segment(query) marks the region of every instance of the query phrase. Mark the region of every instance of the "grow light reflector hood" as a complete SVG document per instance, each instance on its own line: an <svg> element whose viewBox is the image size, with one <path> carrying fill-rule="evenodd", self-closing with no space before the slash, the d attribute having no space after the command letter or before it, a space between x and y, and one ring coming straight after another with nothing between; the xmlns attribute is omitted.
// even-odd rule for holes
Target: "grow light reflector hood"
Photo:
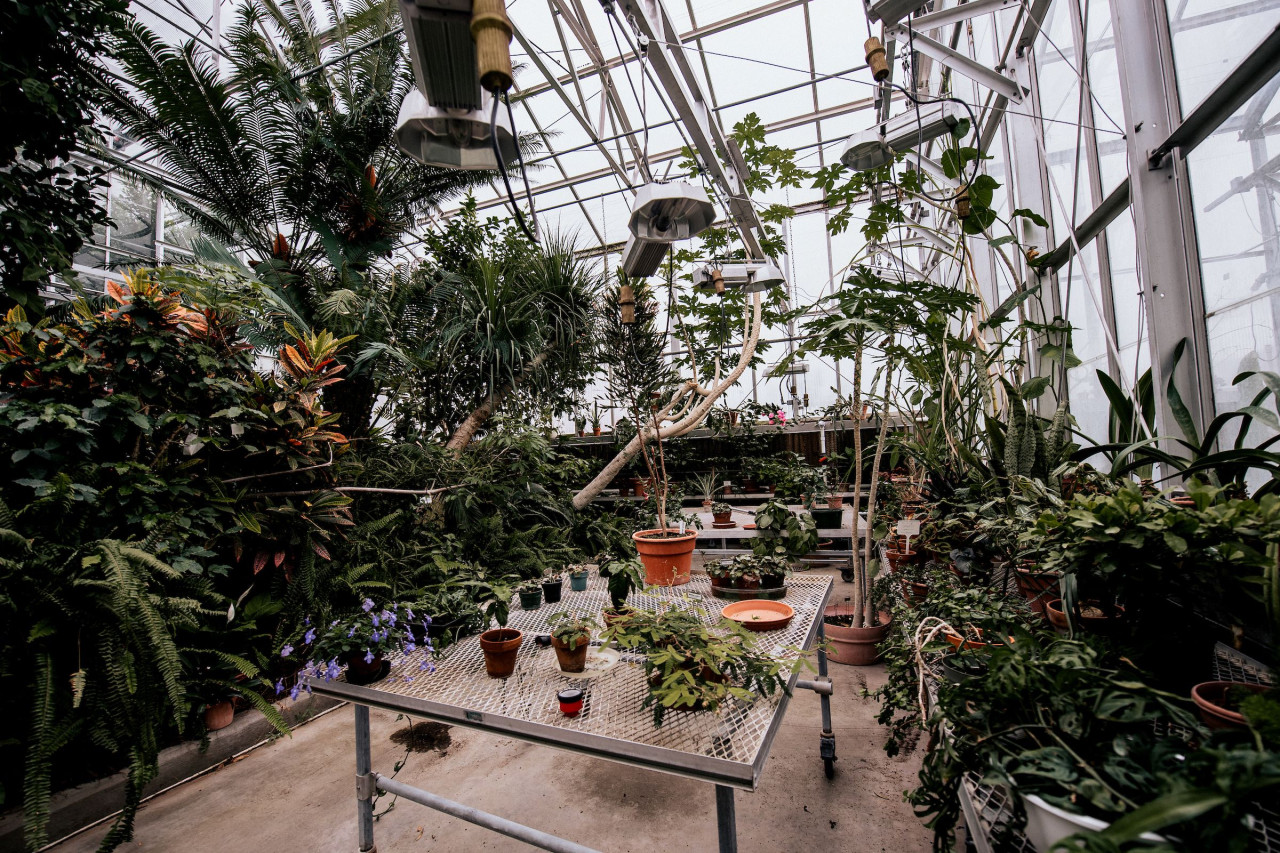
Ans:
<svg viewBox="0 0 1280 853"><path fill-rule="evenodd" d="M407 94L399 112L395 137L400 149L423 164L442 168L466 170L497 170L498 164L491 143L488 107L492 104L491 97L487 92L482 96L479 110L448 109L432 106L416 87ZM499 109L496 125L499 147L505 164L516 160L516 142L506 115Z"/></svg>
<svg viewBox="0 0 1280 853"><path fill-rule="evenodd" d="M745 263L731 263L720 266L719 271L726 287L740 288L747 293L761 292L786 284L786 278L782 271L771 261L752 261ZM693 281L695 288L706 291L714 290L713 277L714 267L708 266L694 271Z"/></svg>
<svg viewBox="0 0 1280 853"><path fill-rule="evenodd" d="M632 277L647 277L656 274L667 255L670 243L665 241L655 241L632 235L628 239L622 254L622 264L625 274Z"/></svg>
<svg viewBox="0 0 1280 853"><path fill-rule="evenodd" d="M959 125L960 117L954 104L946 102L921 106L918 118L914 107L903 113L888 120L882 128L879 124L848 138L840 161L853 171L863 171L880 167L892 161L894 154L912 149L952 132Z"/></svg>
<svg viewBox="0 0 1280 853"><path fill-rule="evenodd" d="M640 187L633 204L628 227L634 237L650 241L668 243L693 237L710 226L715 218L715 209L703 187L684 182L664 183L651 183Z"/></svg>
<svg viewBox="0 0 1280 853"><path fill-rule="evenodd" d="M473 0L400 0L399 4L416 83L432 106L444 109L476 110L482 108L481 93L475 44L470 29Z"/></svg>

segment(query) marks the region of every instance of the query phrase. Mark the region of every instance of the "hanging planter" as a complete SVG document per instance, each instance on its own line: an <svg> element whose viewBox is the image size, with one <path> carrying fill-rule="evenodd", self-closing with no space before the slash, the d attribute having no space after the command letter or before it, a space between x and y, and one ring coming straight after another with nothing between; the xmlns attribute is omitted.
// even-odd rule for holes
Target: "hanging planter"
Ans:
<svg viewBox="0 0 1280 853"><path fill-rule="evenodd" d="M677 586L689 583L691 577L692 555L696 543L697 533L691 532L682 534L673 529L662 530L651 529L635 532L632 537L645 570L645 584L653 586Z"/></svg>

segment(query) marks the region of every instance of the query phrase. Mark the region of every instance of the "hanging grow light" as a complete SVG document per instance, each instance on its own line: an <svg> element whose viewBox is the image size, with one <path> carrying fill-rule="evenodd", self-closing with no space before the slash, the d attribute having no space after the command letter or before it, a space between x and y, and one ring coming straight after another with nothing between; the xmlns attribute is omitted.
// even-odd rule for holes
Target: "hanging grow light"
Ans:
<svg viewBox="0 0 1280 853"><path fill-rule="evenodd" d="M906 151L953 132L960 122L960 116L952 102L943 102L920 107L918 117L914 108L887 121L882 127L878 125L849 137L841 156L841 162L848 168L855 171L864 171L882 166L892 161L895 153Z"/></svg>
<svg viewBox="0 0 1280 853"><path fill-rule="evenodd" d="M761 292L786 284L785 275L772 261L754 261L746 263L725 264L718 267L708 266L695 270L693 279L694 287L700 290L717 292L717 278L727 288L740 288L747 293Z"/></svg>
<svg viewBox="0 0 1280 853"><path fill-rule="evenodd" d="M494 152L489 122L492 96L482 92L480 108L472 110L443 108L431 105L421 91L414 87L407 94L399 112L395 137L398 145L405 153L426 165L459 170L496 170L499 164ZM494 126L504 164L514 162L517 155L515 138L506 115L499 109Z"/></svg>
<svg viewBox="0 0 1280 853"><path fill-rule="evenodd" d="M637 193L629 221L631 235L623 252L623 268L628 276L650 276L657 272L670 244L678 240L688 239L707 229L715 219L715 209L703 187L683 182L661 184L653 183L642 186Z"/></svg>

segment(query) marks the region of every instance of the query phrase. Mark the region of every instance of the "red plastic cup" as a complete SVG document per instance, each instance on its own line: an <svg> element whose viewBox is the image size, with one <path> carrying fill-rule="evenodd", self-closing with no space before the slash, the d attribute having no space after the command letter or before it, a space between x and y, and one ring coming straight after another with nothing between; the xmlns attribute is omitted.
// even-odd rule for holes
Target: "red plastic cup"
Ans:
<svg viewBox="0 0 1280 853"><path fill-rule="evenodd" d="M573 688L558 691L557 696L561 713L569 717L576 717L582 710L584 699L584 694L581 689Z"/></svg>

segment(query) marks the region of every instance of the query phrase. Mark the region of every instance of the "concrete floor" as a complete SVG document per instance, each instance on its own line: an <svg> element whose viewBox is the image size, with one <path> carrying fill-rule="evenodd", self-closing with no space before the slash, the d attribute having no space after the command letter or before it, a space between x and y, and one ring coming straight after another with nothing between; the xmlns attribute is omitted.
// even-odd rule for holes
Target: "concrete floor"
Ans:
<svg viewBox="0 0 1280 853"><path fill-rule="evenodd" d="M447 749L413 754L397 778L407 783L603 851L716 851L715 793L712 785L453 727ZM758 790L736 794L739 848L744 853L770 853L825 849L863 853L929 851L931 838L901 797L913 784L919 764L915 756L887 758L881 748L882 733L874 720L877 704L860 696L864 685L873 689L884 681L883 667L832 666L836 692L832 700L838 759L835 780L826 781L818 754L820 703L816 693L797 691L776 738ZM156 797L143 806L136 823L136 840L122 850L171 851L270 851L274 853L349 853L356 850L352 708L342 707L226 767ZM527 851L535 848L403 800L374 824L378 851ZM372 711L373 768L387 774L405 753L389 736L406 725L395 714ZM106 830L105 824L52 848L59 853L92 853ZM834 602L846 595L837 576Z"/></svg>

